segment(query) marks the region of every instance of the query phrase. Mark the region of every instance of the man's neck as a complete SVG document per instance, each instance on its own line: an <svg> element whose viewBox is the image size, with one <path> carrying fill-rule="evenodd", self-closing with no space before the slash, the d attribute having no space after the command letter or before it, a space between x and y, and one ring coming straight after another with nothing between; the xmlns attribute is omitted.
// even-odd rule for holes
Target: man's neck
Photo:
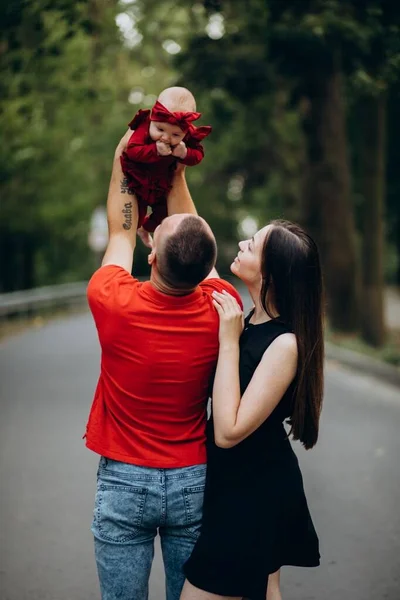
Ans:
<svg viewBox="0 0 400 600"><path fill-rule="evenodd" d="M152 268L150 278L150 282L153 286L158 291L164 294L174 296L184 296L189 294L193 292L196 288L187 289L183 290L172 287L162 280L156 272Z"/></svg>

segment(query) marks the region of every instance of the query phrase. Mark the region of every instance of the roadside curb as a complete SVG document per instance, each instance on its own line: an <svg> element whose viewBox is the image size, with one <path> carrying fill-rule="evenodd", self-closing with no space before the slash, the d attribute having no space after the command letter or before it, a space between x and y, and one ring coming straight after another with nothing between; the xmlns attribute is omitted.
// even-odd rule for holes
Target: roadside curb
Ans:
<svg viewBox="0 0 400 600"><path fill-rule="evenodd" d="M325 355L328 360L333 360L359 371L376 377L395 386L400 387L400 368L395 367L359 353L348 349L337 346L329 342L325 342Z"/></svg>
<svg viewBox="0 0 400 600"><path fill-rule="evenodd" d="M336 361L344 366L354 370L374 377L400 388L400 367L393 366L389 364L361 353L341 347L330 342L325 341L325 355L328 360ZM247 290L243 284L228 276L227 278L236 288L243 300L245 315L249 311L252 306L252 302Z"/></svg>

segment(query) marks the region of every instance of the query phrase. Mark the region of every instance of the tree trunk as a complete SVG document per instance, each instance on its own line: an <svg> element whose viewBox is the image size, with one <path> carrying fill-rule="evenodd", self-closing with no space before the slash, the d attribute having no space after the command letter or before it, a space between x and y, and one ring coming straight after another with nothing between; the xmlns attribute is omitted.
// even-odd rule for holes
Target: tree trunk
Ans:
<svg viewBox="0 0 400 600"><path fill-rule="evenodd" d="M395 230L396 234L397 232L395 245L397 253L397 264L396 279L396 283L399 287L400 285L400 216L399 218L398 216Z"/></svg>
<svg viewBox="0 0 400 600"><path fill-rule="evenodd" d="M4 293L14 290L13 286L16 272L15 255L13 251L12 236L8 231L2 230L0 232L0 293Z"/></svg>
<svg viewBox="0 0 400 600"><path fill-rule="evenodd" d="M362 270L362 278L363 286L361 319L362 323L362 335L366 342L374 346L381 346L385 339L383 258L384 248L384 229L383 218L385 187L385 139L386 95L382 93L377 96L370 96L362 99L360 109L360 125L362 129L362 146L360 150L361 166L361 182L364 201L363 207Z"/></svg>
<svg viewBox="0 0 400 600"><path fill-rule="evenodd" d="M22 238L22 249L21 271L22 283L22 289L32 289L35 285L35 244L32 235L25 233Z"/></svg>
<svg viewBox="0 0 400 600"><path fill-rule="evenodd" d="M356 249L356 237L353 210L350 193L350 178L347 151L345 124L345 112L342 99L342 79L340 71L333 66L331 71L313 71L310 75L307 87L307 93L309 104L307 114L303 122L307 148L307 167L303 191L303 216L306 227L318 244L321 253L327 297L327 306L331 324L334 329L346 332L356 331L359 326L359 287L360 281Z"/></svg>

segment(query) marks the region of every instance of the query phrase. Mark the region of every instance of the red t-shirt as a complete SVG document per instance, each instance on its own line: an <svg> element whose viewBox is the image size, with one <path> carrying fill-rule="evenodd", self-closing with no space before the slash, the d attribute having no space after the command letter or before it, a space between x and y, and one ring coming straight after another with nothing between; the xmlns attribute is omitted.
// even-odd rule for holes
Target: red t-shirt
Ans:
<svg viewBox="0 0 400 600"><path fill-rule="evenodd" d="M218 353L218 337L219 319L211 298L212 291L224 289L236 297L241 304L240 297L232 285L221 279L207 279L187 296L172 296L161 293L149 282L140 282L121 267L110 265L101 268L92 275L88 288L88 300L95 321L102 350L101 371L86 429L86 444L88 448L108 458L137 465L160 468L174 468L206 463L205 438L206 408Z"/></svg>

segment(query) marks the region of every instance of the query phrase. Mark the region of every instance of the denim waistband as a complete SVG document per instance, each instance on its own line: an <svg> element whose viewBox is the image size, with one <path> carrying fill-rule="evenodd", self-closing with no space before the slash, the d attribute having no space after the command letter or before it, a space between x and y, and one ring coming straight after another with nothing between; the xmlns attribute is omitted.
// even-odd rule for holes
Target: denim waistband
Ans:
<svg viewBox="0 0 400 600"><path fill-rule="evenodd" d="M159 481L161 477L170 480L184 479L193 477L194 478L206 473L206 464L202 464L184 467L174 468L155 468L136 465L113 460L102 456L99 462L99 469L105 470L109 472L114 472L129 475L134 475L136 480L151 481Z"/></svg>

